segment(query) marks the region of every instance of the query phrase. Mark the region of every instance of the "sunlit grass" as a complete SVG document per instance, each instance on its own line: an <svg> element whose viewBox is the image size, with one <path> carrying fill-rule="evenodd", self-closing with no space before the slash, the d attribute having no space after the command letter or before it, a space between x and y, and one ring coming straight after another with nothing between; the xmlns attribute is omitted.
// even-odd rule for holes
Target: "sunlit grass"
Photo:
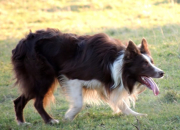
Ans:
<svg viewBox="0 0 180 130"><path fill-rule="evenodd" d="M105 105L101 106L85 106L81 112L73 122L66 122L62 119L68 107L68 103L66 102L59 89L55 92L56 101L56 105L47 111L61 122L60 124L52 126L44 124L41 118L33 108L33 102L28 104L25 110L25 115L26 121L31 122L33 125L20 127L16 125L12 101L19 95L16 87L12 88L13 81L12 66L10 61L11 51L22 37L27 34L30 30L34 31L38 29L43 29L48 27L60 29L63 32L75 33L80 35L97 33L102 32L106 33L112 37L122 40L124 43L131 39L137 44L140 44L142 38L145 37L149 43L150 48L156 65L165 71L164 79L154 79L160 88L160 96L154 97L152 91L147 90L142 94L140 95L135 109L139 112L148 114L148 117L138 117L140 128L145 129L161 130L168 129L180 129L180 115L179 111L180 101L179 94L180 96L180 5L167 0L136 1L128 0L77 0L78 1L70 0L40 0L36 1L26 0L0 0L0 83L0 129L75 129L121 129L130 130L136 128L131 124L138 125L134 116L113 115L109 107Z"/></svg>

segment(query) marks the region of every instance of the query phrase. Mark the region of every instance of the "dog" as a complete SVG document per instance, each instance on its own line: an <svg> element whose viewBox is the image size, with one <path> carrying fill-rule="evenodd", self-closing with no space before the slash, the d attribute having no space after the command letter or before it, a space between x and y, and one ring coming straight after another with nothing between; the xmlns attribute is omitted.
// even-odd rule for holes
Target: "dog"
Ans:
<svg viewBox="0 0 180 130"><path fill-rule="evenodd" d="M97 104L103 102L108 104L116 114L121 112L127 115L131 114L136 116L147 115L133 111L130 107L132 103L134 106L137 96L147 88L151 89L155 95L159 95L159 88L153 80L152 78L159 78L163 77L164 73L162 70L155 66L149 50L147 41L143 38L141 43L138 47L131 41L126 45L122 44L120 40L111 38L103 33L96 34L91 36L89 35L79 36L75 34L63 33L56 29L49 28L45 30L39 30L34 33L30 32L26 37L20 40L16 47L12 51L12 63L16 81L14 85L18 85L21 91L21 95L13 101L17 122L19 125L26 123L23 116L23 109L30 99L34 99L34 107L43 119L45 123L59 123L59 121L53 118L46 112L44 108L50 101L54 99L53 92L58 81L68 100L69 100L70 106L65 115L65 120L73 120L76 115L81 111L84 102Z"/></svg>

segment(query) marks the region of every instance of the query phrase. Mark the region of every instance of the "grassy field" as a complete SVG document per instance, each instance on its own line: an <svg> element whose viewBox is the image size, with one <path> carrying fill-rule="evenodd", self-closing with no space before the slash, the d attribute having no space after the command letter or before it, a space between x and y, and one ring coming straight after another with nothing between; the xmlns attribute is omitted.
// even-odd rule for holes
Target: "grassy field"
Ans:
<svg viewBox="0 0 180 130"><path fill-rule="evenodd" d="M137 1L129 0L77 0L75 3L75 0L40 0L36 1L26 0L0 0L0 130L25 129L41 129L45 130L60 129L88 129L92 130L99 129L115 130L117 129L128 130L136 129L135 125L142 130L176 130L180 129L180 4L178 4L179 0L173 3L167 0L141 0ZM56 105L52 105L51 109L47 107L47 111L54 117L60 121L60 124L51 126L52 125L45 125L38 113L35 110L33 106L33 102L28 103L24 112L26 121L31 123L31 125L25 126L17 126L14 113L12 101L19 96L17 87L13 87L13 77L11 61L11 51L16 45L21 38L31 30L34 31L38 29L48 28L46 27L57 28L64 32L76 33L80 35L97 33L102 32L106 33L112 37L120 39L123 41L132 40L137 44L141 43L141 38L145 37L149 43L150 48L156 65L165 71L165 76L163 79L155 80L160 89L160 95L155 97L151 91L146 90L143 94L139 95L135 110L142 113L147 113L148 117L137 117L138 122L134 116L117 115L113 115L111 110L107 105L97 106L85 106L73 122L67 122L63 120L63 116L68 108L68 104L60 92L60 86L55 93L56 101Z"/></svg>

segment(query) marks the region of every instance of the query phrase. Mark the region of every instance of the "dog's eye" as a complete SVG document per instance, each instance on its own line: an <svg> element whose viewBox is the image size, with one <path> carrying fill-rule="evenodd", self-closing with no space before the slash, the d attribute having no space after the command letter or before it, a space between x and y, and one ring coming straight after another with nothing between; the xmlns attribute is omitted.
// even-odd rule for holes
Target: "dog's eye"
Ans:
<svg viewBox="0 0 180 130"><path fill-rule="evenodd" d="M149 63L146 61L144 61L143 66L145 68L149 66Z"/></svg>
<svg viewBox="0 0 180 130"><path fill-rule="evenodd" d="M151 60L151 63L154 64L153 60Z"/></svg>

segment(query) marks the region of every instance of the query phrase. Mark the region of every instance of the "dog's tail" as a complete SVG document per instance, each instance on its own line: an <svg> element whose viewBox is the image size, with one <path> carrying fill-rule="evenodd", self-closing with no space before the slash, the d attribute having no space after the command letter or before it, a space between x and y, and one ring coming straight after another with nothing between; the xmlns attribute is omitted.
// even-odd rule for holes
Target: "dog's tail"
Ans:
<svg viewBox="0 0 180 130"><path fill-rule="evenodd" d="M39 40L44 39L50 38L58 34L59 33L57 30L49 29L45 30L41 30L34 33L29 33L24 39L20 40L18 44L14 50L12 50L12 55L11 59L16 80L15 85L18 85L23 95L27 98L32 99L38 97L36 96L41 96L44 98L43 101L44 106L47 105L50 100L50 99L54 100L53 92L55 88L56 78L55 72L52 66L51 65L43 55L39 54L36 50L36 44Z"/></svg>

